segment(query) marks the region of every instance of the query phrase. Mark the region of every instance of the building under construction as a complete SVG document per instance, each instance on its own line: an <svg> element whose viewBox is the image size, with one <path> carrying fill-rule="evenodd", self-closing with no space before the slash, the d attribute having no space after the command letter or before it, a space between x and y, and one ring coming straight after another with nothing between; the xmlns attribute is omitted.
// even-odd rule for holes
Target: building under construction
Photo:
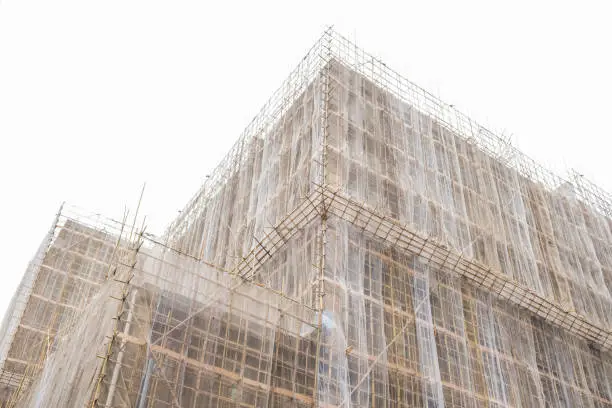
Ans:
<svg viewBox="0 0 612 408"><path fill-rule="evenodd" d="M412 83L341 36L327 30L254 119L219 166L161 237L150 234L133 218L113 221L62 210L26 273L2 325L0 352L0 400L4 407L127 407L133 408L260 407L612 407L612 197L576 174L562 178L544 169L508 143Z"/></svg>

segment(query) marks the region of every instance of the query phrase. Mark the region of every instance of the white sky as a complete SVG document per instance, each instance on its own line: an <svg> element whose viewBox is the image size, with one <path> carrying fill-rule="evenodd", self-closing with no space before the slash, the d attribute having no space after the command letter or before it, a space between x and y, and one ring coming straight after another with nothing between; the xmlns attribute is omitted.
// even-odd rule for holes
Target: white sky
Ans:
<svg viewBox="0 0 612 408"><path fill-rule="evenodd" d="M562 172L572 166L612 192L611 130L608 123L612 109L611 7L608 2L520 1L507 2L483 1L399 1L337 2L313 0L300 2L232 1L64 1L0 0L0 226L0 311L2 315L28 263L46 233L62 200L118 218L126 205L134 208L143 182L147 182L143 212L148 215L149 230L160 232L197 189L253 116L329 24L398 71L495 130L511 134L519 147L544 164Z"/></svg>

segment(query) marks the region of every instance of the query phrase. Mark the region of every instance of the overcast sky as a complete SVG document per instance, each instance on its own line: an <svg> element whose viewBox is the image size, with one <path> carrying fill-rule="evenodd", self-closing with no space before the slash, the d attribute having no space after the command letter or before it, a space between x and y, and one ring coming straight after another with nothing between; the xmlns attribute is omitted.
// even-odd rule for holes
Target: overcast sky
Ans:
<svg viewBox="0 0 612 408"><path fill-rule="evenodd" d="M612 188L611 131L609 125L612 108L611 10L608 2L484 1L359 2L303 1L192 2L188 1L56 1L0 0L0 212L2 216L0 309L3 313L28 263L50 225L62 200L118 218L126 205L134 208L143 182L147 183L142 212L148 215L149 230L160 233L200 185L263 104L329 24L410 79L499 132L512 136L515 144L542 163L562 173L572 166L611 192Z"/></svg>

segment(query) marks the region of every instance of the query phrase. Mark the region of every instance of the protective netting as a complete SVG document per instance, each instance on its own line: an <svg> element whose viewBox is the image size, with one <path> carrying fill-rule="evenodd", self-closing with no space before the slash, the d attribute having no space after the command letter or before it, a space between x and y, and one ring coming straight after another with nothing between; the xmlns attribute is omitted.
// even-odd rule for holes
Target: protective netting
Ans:
<svg viewBox="0 0 612 408"><path fill-rule="evenodd" d="M249 252L255 243L253 237L261 237L264 233L264 228L276 225L287 213L298 205L313 190L313 182L320 181L320 165L316 160L321 157L322 141L321 121L322 117L321 77L310 78L311 74L305 73L316 69L319 57L315 54L305 59L279 91L283 92L271 100L246 130L227 156L214 172L207 183L182 212L180 216L169 229L166 237L173 248L198 258L229 268Z"/></svg>
<svg viewBox="0 0 612 408"><path fill-rule="evenodd" d="M326 262L323 279L325 295L322 313L316 310L318 268L314 268L322 228L315 222L290 239L258 273L253 281L247 281L161 246L145 244L132 251L135 264L128 260L87 307L78 323L56 343L57 350L49 357L37 382L22 402L24 406L194 407L205 406L335 406L454 407L575 406L587 407L610 406L612 397L609 379L612 374L612 356L591 347L588 343L473 285L454 274L437 270L419 255L397 250L335 216L327 220ZM123 311L117 315L117 306L123 302Z"/></svg>
<svg viewBox="0 0 612 408"><path fill-rule="evenodd" d="M6 406L49 407L533 407L612 407L612 341L610 330L612 311L612 225L608 195L577 177L570 183L541 168L508 144L406 80L341 37L327 31L254 120L221 164L161 238L110 223L62 222L51 232L44 259L27 273L19 305L4 325L24 331L36 323L37 336L16 341L19 331L3 337L4 369L15 361L12 353L27 353L28 380L6 385ZM45 311L55 306L52 319Z"/></svg>
<svg viewBox="0 0 612 408"><path fill-rule="evenodd" d="M332 92L329 113L330 125L328 183L337 186L354 199L368 204L382 214L407 224L424 235L435 239L462 254L500 271L525 286L574 310L606 328L612 325L612 252L609 247L612 237L612 225L610 219L587 206L576 197L571 184L566 183L552 190L527 178L423 113L389 93L375 86L371 81L338 63L334 63L330 76Z"/></svg>
<svg viewBox="0 0 612 408"><path fill-rule="evenodd" d="M2 328L2 337L0 361L0 386L3 395L0 401L9 404L14 404L19 396L37 374L54 346L54 341L61 325L68 327L78 312L84 308L98 291L101 283L106 279L115 250L117 238L117 223L105 225L88 216L77 222L75 210L65 208L57 217L52 227L27 270L8 310Z"/></svg>
<svg viewBox="0 0 612 408"><path fill-rule="evenodd" d="M313 257L312 243L314 231L310 228L292 238L293 245L285 251L285 264L274 262L258 271L258 280L267 281L273 278L278 289L267 287L262 283L244 285L241 278L178 253L174 250L146 241L131 245L131 255L104 285L101 292L82 313L80 321L56 343L57 350L48 360L38 382L25 399L27 406L82 406L86 405L135 407L210 406L234 405L241 400L249 406L266 406L272 395L281 400L297 391L310 406L315 375L313 371L315 355L314 342L307 336L315 332L316 320L314 309L305 305L311 295L302 292L311 286L310 276L299 272L300 263ZM293 366L299 357L305 362L302 370ZM282 281L277 279L279 270L284 272ZM86 346L75 352L75 344ZM102 325L92 316L102 318Z"/></svg>

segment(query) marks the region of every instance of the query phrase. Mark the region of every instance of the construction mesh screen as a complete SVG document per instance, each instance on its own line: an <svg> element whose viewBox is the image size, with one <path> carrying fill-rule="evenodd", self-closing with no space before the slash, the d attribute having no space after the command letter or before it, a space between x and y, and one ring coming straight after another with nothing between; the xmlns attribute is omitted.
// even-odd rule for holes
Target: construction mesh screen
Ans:
<svg viewBox="0 0 612 408"><path fill-rule="evenodd" d="M161 237L116 227L86 227L78 222L60 223L38 255L41 260L26 275L21 295L5 325L12 330L0 350L28 362L28 375L2 383L6 406L65 407L532 407L612 407L612 341L610 330L612 315L612 226L609 196L577 177L567 181L545 170L501 139L405 79L340 36L327 31L243 133L226 158ZM20 372L7 357L2 369Z"/></svg>

